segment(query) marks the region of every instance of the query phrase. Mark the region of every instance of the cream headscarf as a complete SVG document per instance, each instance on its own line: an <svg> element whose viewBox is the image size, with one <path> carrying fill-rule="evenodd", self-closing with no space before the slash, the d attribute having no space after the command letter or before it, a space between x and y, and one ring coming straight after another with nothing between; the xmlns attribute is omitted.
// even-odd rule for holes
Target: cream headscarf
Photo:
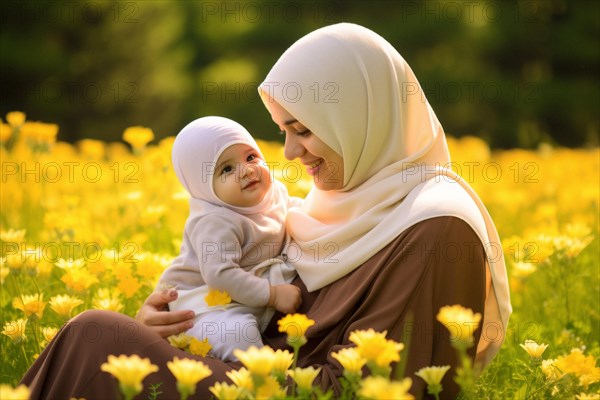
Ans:
<svg viewBox="0 0 600 400"><path fill-rule="evenodd" d="M290 260L310 292L324 287L354 270L396 238L402 232L418 222L439 216L455 216L467 222L478 235L486 250L493 290L487 293L482 335L478 348L478 359L486 363L495 355L503 341L511 309L505 265L498 235L490 216L479 198L466 182L445 166L449 165L450 159L443 129L409 66L396 50L383 38L370 30L354 24L342 23L318 29L297 41L277 61L258 89L267 108L272 98L344 159L344 187L338 191L322 191L314 187L307 197L302 208L289 210L286 227L293 240L288 250Z"/></svg>

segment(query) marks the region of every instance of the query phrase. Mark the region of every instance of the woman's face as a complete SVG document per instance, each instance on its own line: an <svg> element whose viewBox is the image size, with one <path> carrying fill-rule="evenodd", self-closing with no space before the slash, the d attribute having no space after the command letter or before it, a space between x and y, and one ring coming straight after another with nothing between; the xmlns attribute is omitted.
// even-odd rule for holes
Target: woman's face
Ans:
<svg viewBox="0 0 600 400"><path fill-rule="evenodd" d="M308 174L312 176L316 187L321 190L338 190L343 188L344 182L344 169L343 158L322 141L302 124L295 119L291 114L271 98L270 111L273 120L285 134L284 154L287 159L292 160L298 158L305 166Z"/></svg>

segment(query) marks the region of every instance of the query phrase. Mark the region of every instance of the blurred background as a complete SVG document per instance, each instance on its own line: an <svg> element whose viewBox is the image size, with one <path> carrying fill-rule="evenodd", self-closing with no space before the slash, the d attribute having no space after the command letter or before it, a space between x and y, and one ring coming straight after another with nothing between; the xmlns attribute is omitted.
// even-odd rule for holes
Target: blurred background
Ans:
<svg viewBox="0 0 600 400"><path fill-rule="evenodd" d="M126 128L138 124L153 129L156 141L176 134L187 122L200 116L215 114L233 118L247 127L258 139L281 140L255 89L279 56L293 42L314 29L337 22L356 22L377 32L393 44L412 67L447 133L457 137L472 135L481 137L493 148L535 148L542 143L572 147L598 146L600 98L600 2L596 1L342 1L38 1L0 1L0 116L14 110L25 111L28 120L56 123L61 127L57 139L71 142L84 138L118 141Z"/></svg>

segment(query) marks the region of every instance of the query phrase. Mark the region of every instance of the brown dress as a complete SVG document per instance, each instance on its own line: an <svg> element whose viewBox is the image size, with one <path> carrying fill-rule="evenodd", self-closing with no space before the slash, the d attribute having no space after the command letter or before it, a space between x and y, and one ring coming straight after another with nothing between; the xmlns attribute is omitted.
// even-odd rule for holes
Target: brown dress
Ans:
<svg viewBox="0 0 600 400"><path fill-rule="evenodd" d="M298 278L294 283L302 289L302 305L299 311L317 322L307 333L308 343L301 349L298 364L302 367L313 365L323 368L318 381L323 388L331 388L337 392L342 368L329 354L351 344L348 339L350 332L360 329L386 330L389 338L406 344L401 356L406 359L404 375L413 379L411 392L419 398L428 398L424 381L413 374L422 367L433 365L452 365L443 382L442 398L455 398L458 390L453 378L457 357L450 343L447 331L435 318L441 306L458 304L483 314L485 295L486 265L484 249L474 231L463 221L454 217L437 217L418 223L401 234L396 239L356 270L321 290L309 293ZM178 399L175 381L165 364L176 356L200 359L212 369L213 375L199 383L195 398L211 398L208 387L219 381L229 381L224 372L240 367L240 363L225 363L217 359L196 357L175 348L152 331L129 317L106 311L91 310L80 314L62 329L26 373L21 382L30 387L33 399L68 399L72 397L91 399L119 399L116 379L99 369L109 354L134 354L150 358L160 369L143 380L145 391L139 398L147 398L148 386L161 382L159 399ZM283 316L276 314L264 334L264 343L274 348L287 348L284 335L278 332L276 321ZM479 330L474 333L477 342ZM474 358L475 346L470 353Z"/></svg>

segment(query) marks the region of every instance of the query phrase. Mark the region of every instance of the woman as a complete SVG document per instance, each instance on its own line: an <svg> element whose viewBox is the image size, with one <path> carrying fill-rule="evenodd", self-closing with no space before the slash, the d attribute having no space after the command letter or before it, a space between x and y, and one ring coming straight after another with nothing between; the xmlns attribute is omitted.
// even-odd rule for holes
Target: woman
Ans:
<svg viewBox="0 0 600 400"><path fill-rule="evenodd" d="M302 208L289 213L286 227L294 240L285 252L300 276L294 282L302 291L302 304L299 311L317 322L307 333L308 343L301 349L298 366L320 365L323 369L318 379L322 387L338 390L341 367L330 354L349 344L349 333L358 329L386 330L389 338L408 344L401 357L406 358L405 375L413 377L416 370L429 365L457 365L455 353L442 326L435 319L441 306L458 304L483 314L482 329L477 330L471 355L484 364L490 361L501 345L511 309L504 262L496 230L485 208L472 190L452 172L443 168L450 160L442 128L408 65L391 45L371 30L352 24L338 24L314 31L296 42L280 57L258 90L275 123L285 134L285 157L302 161L315 183ZM140 354L161 367L175 356L187 356L160 338L189 329L192 316L185 311L173 312L164 311L174 293L157 291L148 298L135 321L121 315L98 311L84 312L61 331L22 380L37 396L102 398L114 396L115 380L98 369L108 354ZM207 358L202 360L214 371L212 376L199 384L199 396L208 397L207 388L216 381L226 381L225 372L240 365ZM161 381L164 398L176 397L174 380L163 366L144 381L146 386ZM276 348L287 348L284 336L276 331L277 314L265 334L264 343ZM450 374L446 375L443 395L449 397L458 392ZM425 393L424 381L414 378L411 392L420 396ZM85 332L92 326L96 333L93 344Z"/></svg>

